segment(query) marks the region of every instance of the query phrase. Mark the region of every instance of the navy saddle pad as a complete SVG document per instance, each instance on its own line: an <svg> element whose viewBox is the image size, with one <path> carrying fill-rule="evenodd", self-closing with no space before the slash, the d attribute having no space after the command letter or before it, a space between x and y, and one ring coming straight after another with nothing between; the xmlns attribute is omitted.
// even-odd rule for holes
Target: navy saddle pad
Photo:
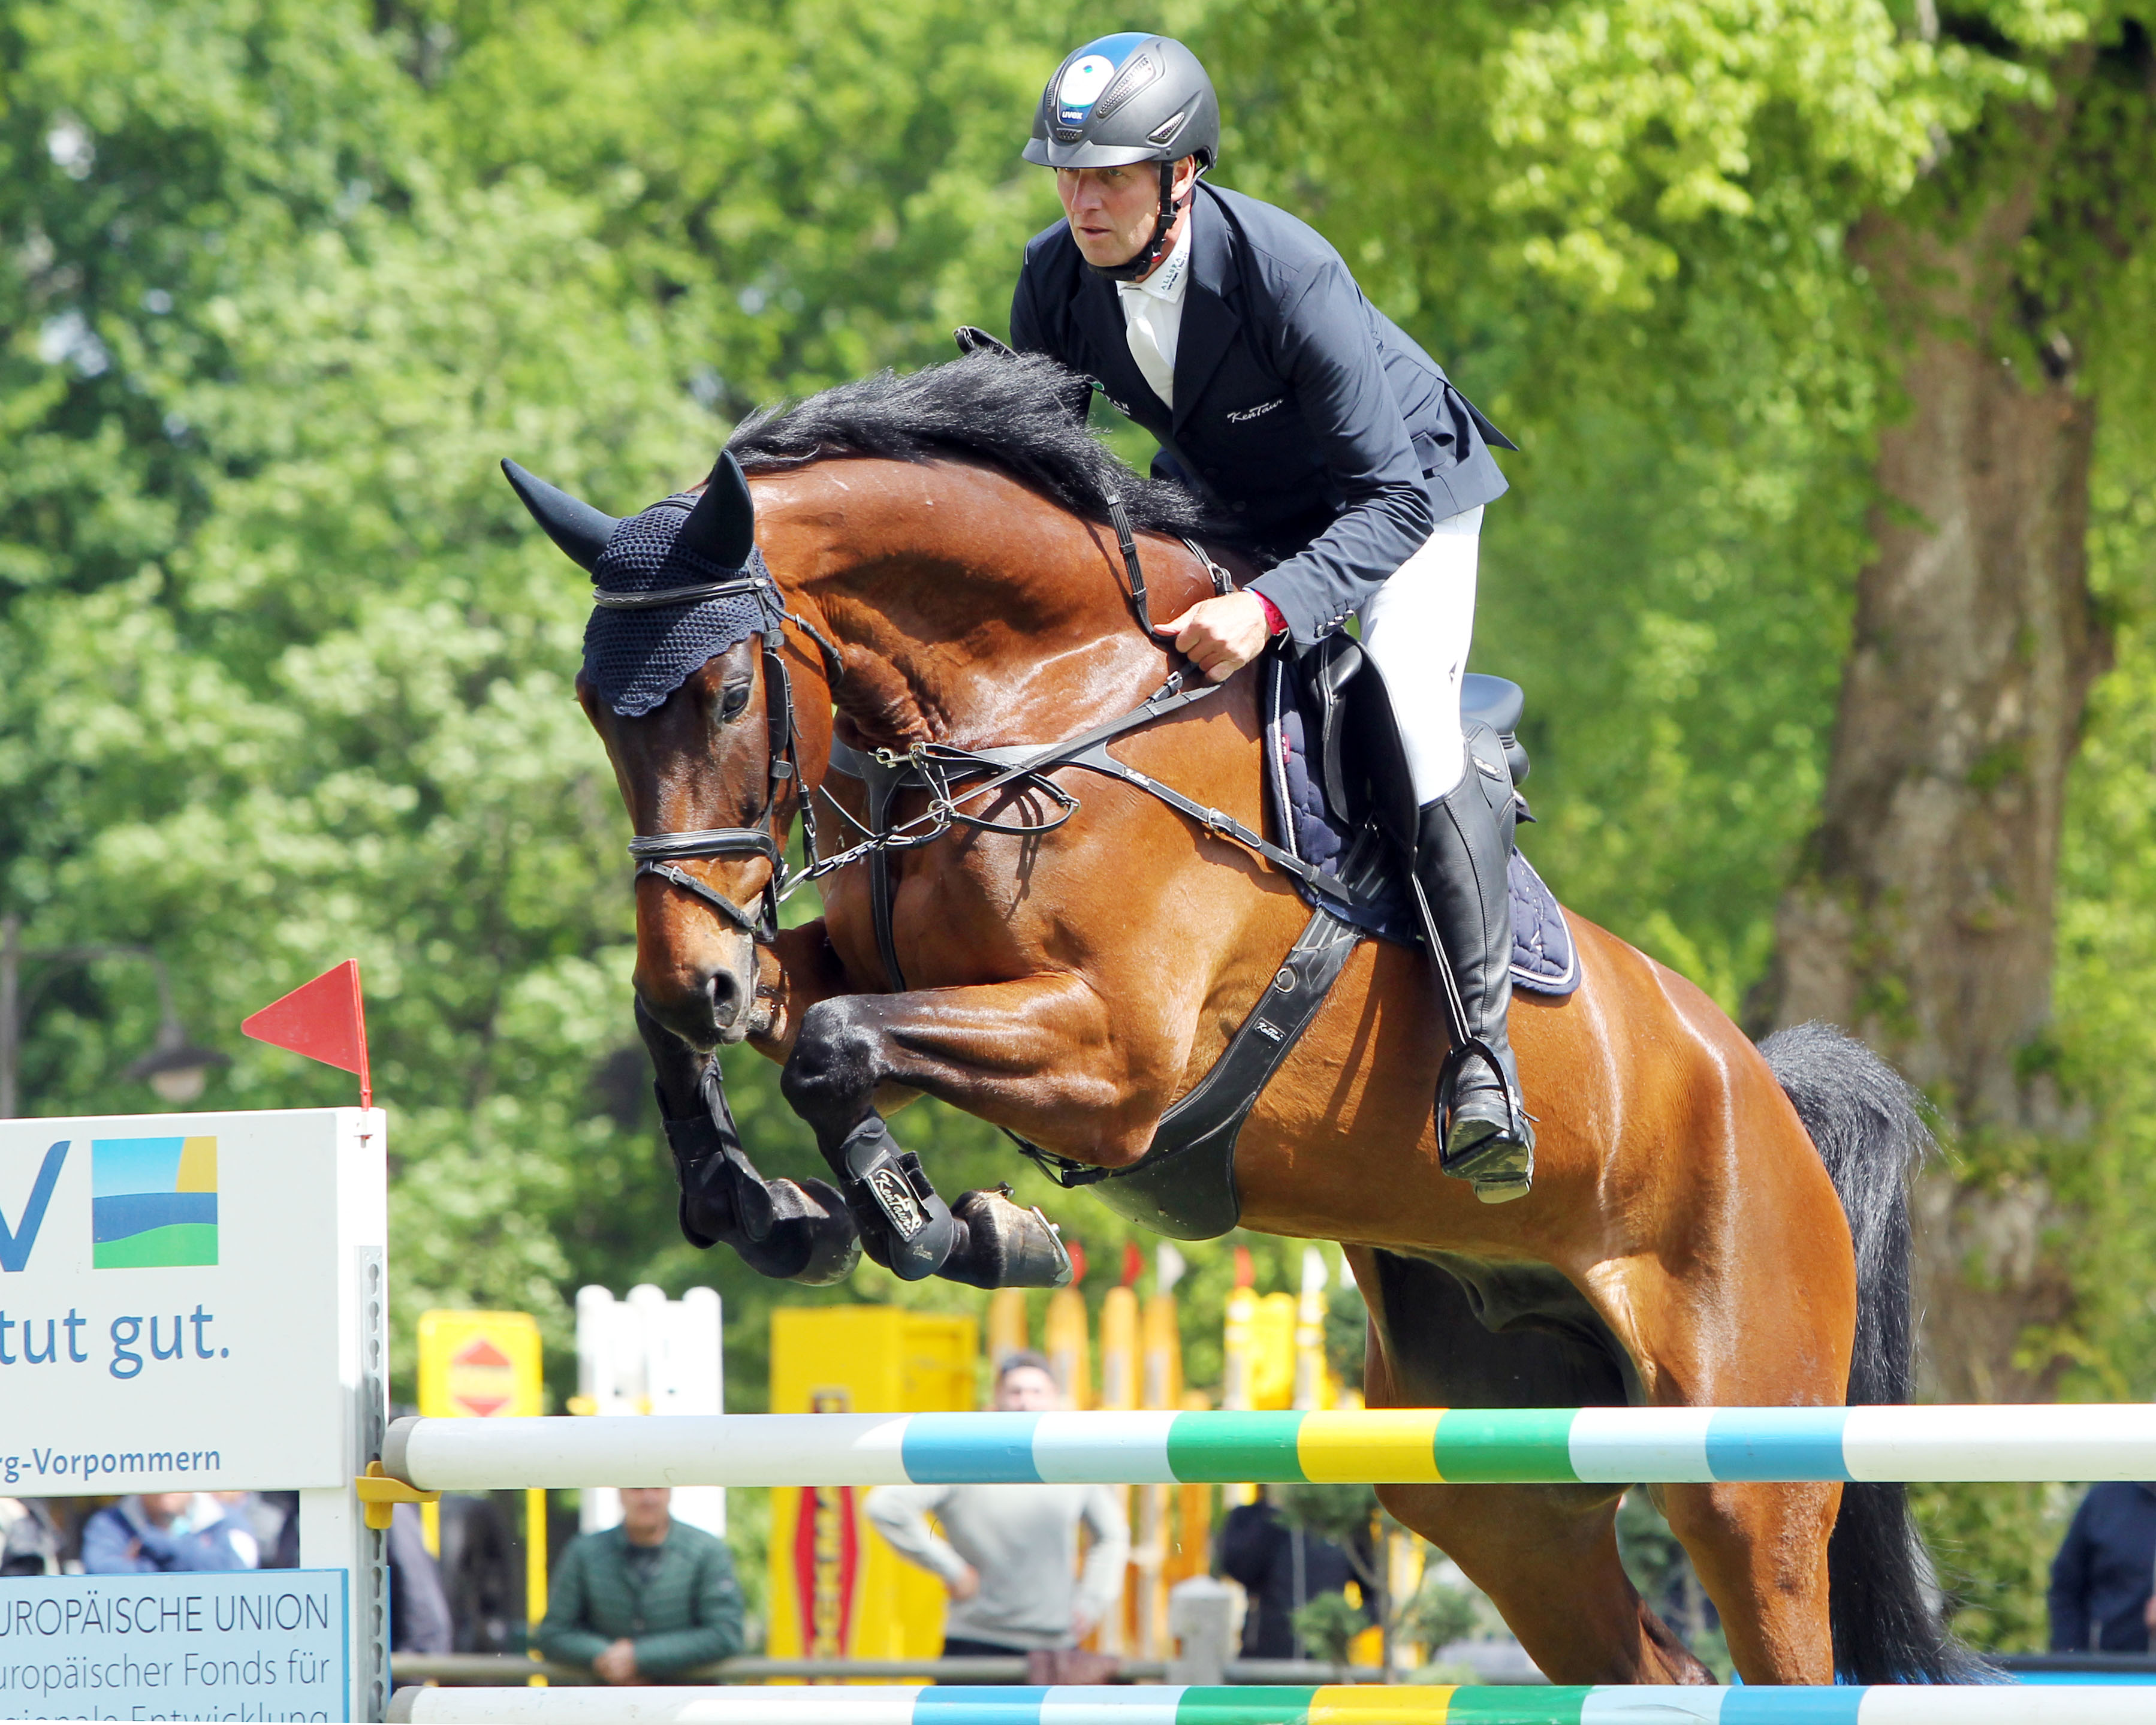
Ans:
<svg viewBox="0 0 2156 1725"><path fill-rule="evenodd" d="M1336 875L1355 837L1343 816L1327 805L1320 774L1311 769L1309 730L1297 701L1283 697L1265 716L1275 840L1329 875ZM1508 860L1514 941L1512 968L1516 986L1550 997L1566 997L1579 986L1577 950L1555 896L1516 847ZM1299 891L1313 908L1321 906L1368 933L1400 944L1420 945L1420 931L1402 882L1389 871L1369 894L1347 908L1299 881ZM1291 673L1275 685L1286 694L1297 680Z"/></svg>

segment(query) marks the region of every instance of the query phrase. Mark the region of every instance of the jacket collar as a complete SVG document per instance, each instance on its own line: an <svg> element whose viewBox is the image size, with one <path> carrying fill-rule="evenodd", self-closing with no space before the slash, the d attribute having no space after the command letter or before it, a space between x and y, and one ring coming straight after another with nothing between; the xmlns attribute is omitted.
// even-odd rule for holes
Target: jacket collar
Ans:
<svg viewBox="0 0 2156 1725"><path fill-rule="evenodd" d="M1176 359L1173 422L1178 429L1188 418L1235 338L1240 324L1230 298L1239 281L1230 222L1217 194L1201 180L1193 200L1191 281L1186 290Z"/></svg>

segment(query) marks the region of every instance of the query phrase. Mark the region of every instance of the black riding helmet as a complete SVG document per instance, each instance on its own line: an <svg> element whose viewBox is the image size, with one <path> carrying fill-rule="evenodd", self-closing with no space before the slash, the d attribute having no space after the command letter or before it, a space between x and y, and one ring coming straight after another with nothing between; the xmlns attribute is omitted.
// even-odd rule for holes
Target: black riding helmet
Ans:
<svg viewBox="0 0 2156 1725"><path fill-rule="evenodd" d="M1219 109L1211 81L1195 54L1173 38L1123 32L1096 39L1076 49L1062 62L1044 90L1024 156L1029 162L1060 168L1106 167L1152 162L1159 163L1160 206L1152 237L1135 258L1098 272L1118 280L1134 280L1152 266L1164 251L1177 211L1172 194L1174 162L1194 155L1203 170L1214 165L1219 138Z"/></svg>

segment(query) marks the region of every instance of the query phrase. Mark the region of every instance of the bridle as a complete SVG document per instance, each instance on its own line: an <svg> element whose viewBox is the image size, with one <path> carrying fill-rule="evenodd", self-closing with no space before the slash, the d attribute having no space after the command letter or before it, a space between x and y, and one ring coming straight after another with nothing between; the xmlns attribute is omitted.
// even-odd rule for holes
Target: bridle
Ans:
<svg viewBox="0 0 2156 1725"><path fill-rule="evenodd" d="M775 939L780 901L808 875L788 876L779 810L785 788L798 784L798 732L791 682L783 659L780 628L757 630L763 664L767 751L767 788L763 809L757 825L656 833L632 838L627 849L637 865L633 880L653 875L700 900L761 945ZM835 679L842 668L835 646L806 619L784 612L776 582L765 572L692 585L630 593L593 588L593 604L607 608L641 610L701 603L713 598L752 595L814 639ZM763 857L771 866L756 915L677 865L685 860L744 855ZM798 803L810 863L815 860L814 817L805 796Z"/></svg>

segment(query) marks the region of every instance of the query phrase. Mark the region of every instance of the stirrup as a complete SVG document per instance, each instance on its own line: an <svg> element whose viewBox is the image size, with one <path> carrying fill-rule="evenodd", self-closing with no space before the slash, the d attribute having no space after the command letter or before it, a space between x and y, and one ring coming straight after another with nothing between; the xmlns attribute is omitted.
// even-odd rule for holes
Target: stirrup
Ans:
<svg viewBox="0 0 2156 1725"><path fill-rule="evenodd" d="M1440 1173L1470 1181L1478 1199L1486 1204L1502 1204L1527 1194L1532 1185L1534 1138L1532 1121L1495 1050L1482 1038L1470 1038L1450 1051L1440 1070L1437 1091ZM1451 1142L1454 1132L1453 1101L1460 1074L1469 1059L1481 1059L1496 1077L1506 1109L1506 1124L1501 1127L1494 1125L1472 1142L1456 1147Z"/></svg>

